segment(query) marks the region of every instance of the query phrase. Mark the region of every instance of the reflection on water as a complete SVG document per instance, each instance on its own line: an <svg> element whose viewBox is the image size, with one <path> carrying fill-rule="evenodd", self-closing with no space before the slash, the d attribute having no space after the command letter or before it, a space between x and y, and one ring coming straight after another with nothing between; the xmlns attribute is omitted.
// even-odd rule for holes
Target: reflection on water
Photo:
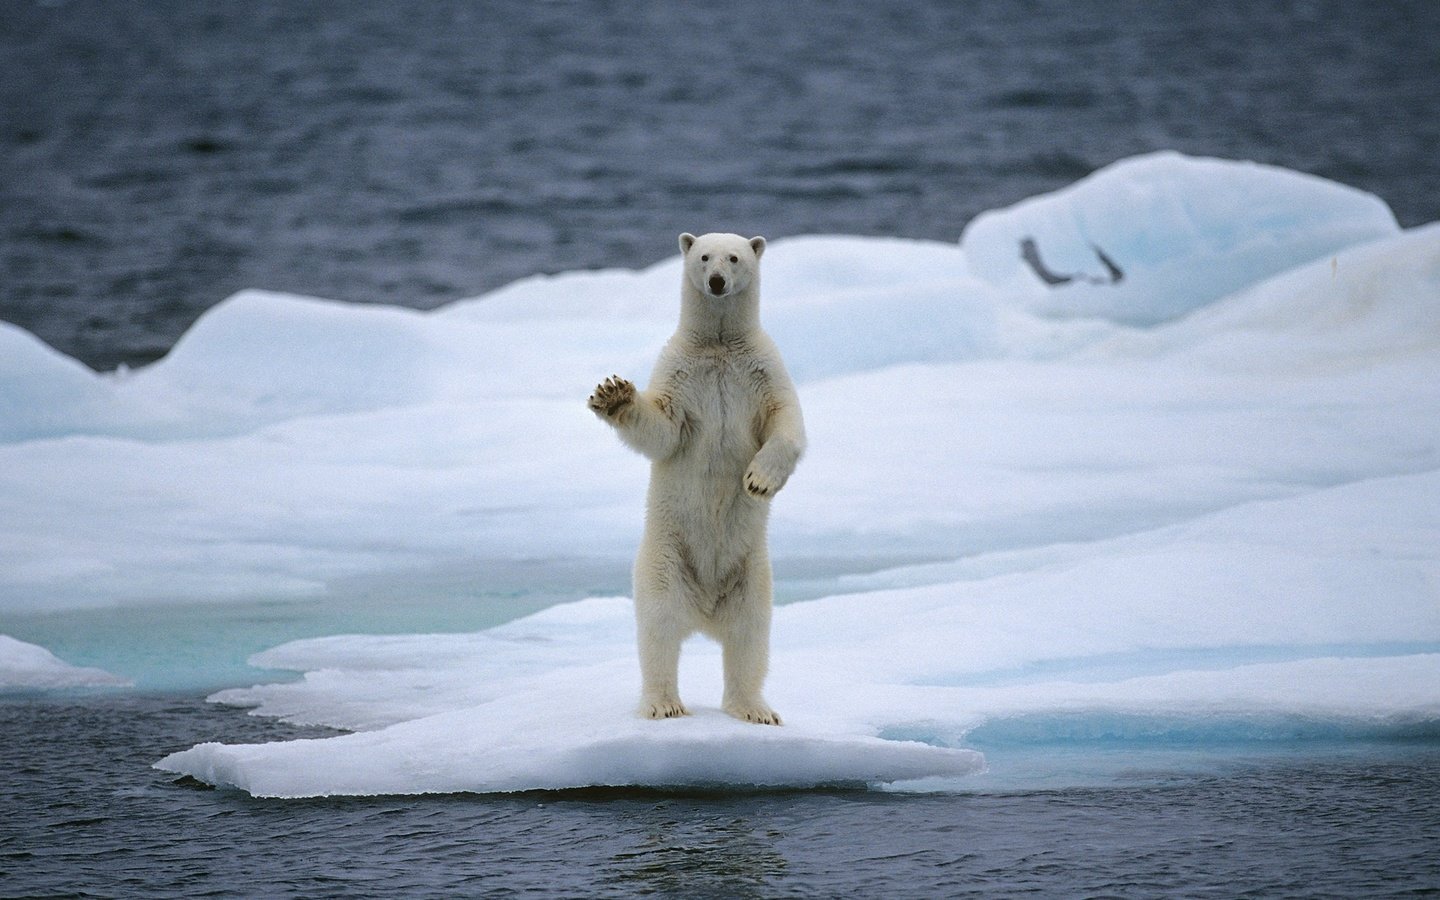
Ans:
<svg viewBox="0 0 1440 900"><path fill-rule="evenodd" d="M689 802L668 800L659 802L636 817L636 830L644 833L636 844L612 855L605 868L607 884L681 896L707 895L740 897L767 896L767 887L783 879L788 862L775 848L780 832L754 824L747 817L704 813L696 816Z"/></svg>

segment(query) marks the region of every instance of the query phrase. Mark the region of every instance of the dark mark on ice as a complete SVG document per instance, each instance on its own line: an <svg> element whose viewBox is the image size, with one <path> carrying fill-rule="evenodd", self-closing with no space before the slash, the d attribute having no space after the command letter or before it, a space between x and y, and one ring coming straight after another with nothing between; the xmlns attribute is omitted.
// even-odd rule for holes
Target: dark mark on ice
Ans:
<svg viewBox="0 0 1440 900"><path fill-rule="evenodd" d="M1020 240L1021 257L1045 284L1053 287L1080 281L1096 285L1119 284L1124 278L1124 273L1118 264L1098 247L1092 243L1091 247L1099 261L1105 267L1107 275L1087 275L1083 273L1067 274L1056 273L1048 268L1041 259L1036 241L1031 237L1026 236Z"/></svg>
<svg viewBox="0 0 1440 900"><path fill-rule="evenodd" d="M1118 284L1123 280L1124 276L1123 270L1107 255L1097 245L1091 244L1092 248L1100 262L1105 266L1109 277L1108 283L1113 284Z"/></svg>

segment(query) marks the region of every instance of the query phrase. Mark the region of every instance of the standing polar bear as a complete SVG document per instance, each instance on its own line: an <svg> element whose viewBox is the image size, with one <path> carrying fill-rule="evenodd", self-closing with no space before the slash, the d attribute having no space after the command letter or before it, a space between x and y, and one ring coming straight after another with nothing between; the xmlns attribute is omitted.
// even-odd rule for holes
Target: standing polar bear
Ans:
<svg viewBox="0 0 1440 900"><path fill-rule="evenodd" d="M758 262L765 248L765 239L723 234L683 235L678 240L684 259L679 327L661 352L646 391L615 375L598 386L588 402L591 409L614 428L625 443L652 461L644 531L633 574L642 688L642 713L654 719L688 715L678 693L678 663L682 641L697 630L723 644L724 711L746 721L778 725L780 718L761 695L767 668L772 599L766 532L770 500L787 483L805 446L803 422L796 391L773 342L760 327L758 313Z"/></svg>

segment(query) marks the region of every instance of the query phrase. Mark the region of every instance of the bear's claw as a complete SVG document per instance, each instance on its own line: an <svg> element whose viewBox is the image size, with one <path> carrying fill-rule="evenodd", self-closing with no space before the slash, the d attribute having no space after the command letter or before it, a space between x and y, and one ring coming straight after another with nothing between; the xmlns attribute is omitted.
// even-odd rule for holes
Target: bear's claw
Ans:
<svg viewBox="0 0 1440 900"><path fill-rule="evenodd" d="M679 700L662 700L647 703L643 711L647 718L656 719L675 718L691 715Z"/></svg>
<svg viewBox="0 0 1440 900"><path fill-rule="evenodd" d="M613 417L621 410L634 401L635 389L633 383L616 375L612 375L596 387L595 391L587 400L590 410L607 417Z"/></svg>
<svg viewBox="0 0 1440 900"><path fill-rule="evenodd" d="M744 481L747 492L751 495L762 498L767 498L777 493L784 484L785 479L767 468L763 462L757 459L750 466L744 475Z"/></svg>
<svg viewBox="0 0 1440 900"><path fill-rule="evenodd" d="M725 711L734 717L751 723L778 726L782 724L781 717L772 709L762 703L753 704L734 704L725 706Z"/></svg>

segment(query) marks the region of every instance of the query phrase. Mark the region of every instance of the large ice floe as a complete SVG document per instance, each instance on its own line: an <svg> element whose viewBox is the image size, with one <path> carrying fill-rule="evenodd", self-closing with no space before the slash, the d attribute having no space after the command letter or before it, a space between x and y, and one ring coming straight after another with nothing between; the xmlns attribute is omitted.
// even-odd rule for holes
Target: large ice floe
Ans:
<svg viewBox="0 0 1440 900"><path fill-rule="evenodd" d="M223 691L213 700L352 734L256 746L200 745L162 759L160 768L266 796L522 790L608 785L796 786L900 783L933 790L975 784L1017 752L1106 741L1221 743L1440 734L1440 226L1401 231L1381 200L1340 185L1271 167L1162 153L1119 162L1064 190L979 216L957 244L840 236L777 239L765 257L762 316L799 383L812 449L774 506L770 536L786 604L777 609L768 696L787 722L781 729L746 725L721 715L718 648L699 638L684 650L681 689L695 716L657 723L639 719L630 601L596 595L474 634L342 635L292 642L257 655L254 665L303 673L298 680ZM428 314L247 291L207 313L163 361L124 375L95 376L15 329L0 329L0 609L37 610L198 600L330 598L370 579L397 586L396 604L425 602L402 587L460 563L478 575L524 561L623 565L638 542L647 469L584 409L591 386L612 371L642 380L676 319L679 256L648 269L542 276Z"/></svg>

